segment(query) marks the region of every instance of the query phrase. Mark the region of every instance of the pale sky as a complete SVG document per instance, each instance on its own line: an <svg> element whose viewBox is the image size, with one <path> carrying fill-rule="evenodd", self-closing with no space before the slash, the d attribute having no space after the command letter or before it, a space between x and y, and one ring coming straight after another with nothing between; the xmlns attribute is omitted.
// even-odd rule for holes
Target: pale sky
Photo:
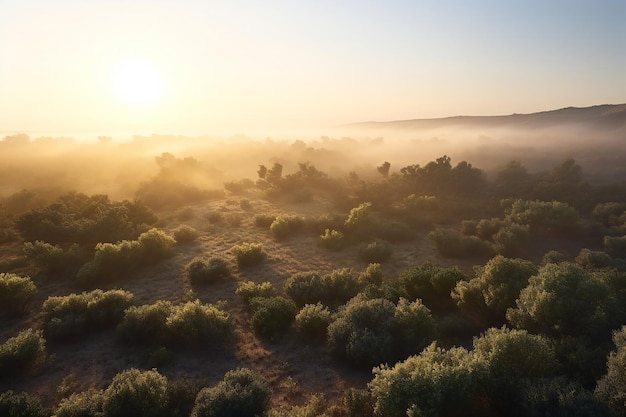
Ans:
<svg viewBox="0 0 626 417"><path fill-rule="evenodd" d="M0 131L60 132L209 133L228 131L239 134L248 130L319 128L360 121L525 113L566 107L626 103L626 0L452 0L432 1L266 0L262 1L32 0L0 0Z"/></svg>

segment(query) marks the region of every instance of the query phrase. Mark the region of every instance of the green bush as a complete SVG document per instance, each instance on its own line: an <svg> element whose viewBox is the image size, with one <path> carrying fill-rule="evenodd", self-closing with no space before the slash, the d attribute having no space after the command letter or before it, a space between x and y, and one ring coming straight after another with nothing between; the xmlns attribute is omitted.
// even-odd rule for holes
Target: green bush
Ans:
<svg viewBox="0 0 626 417"><path fill-rule="evenodd" d="M475 236L465 236L458 232L453 230L449 230L438 228L427 235L435 244L438 250L444 257L455 258L463 258L489 255L493 253L493 249L490 244Z"/></svg>
<svg viewBox="0 0 626 417"><path fill-rule="evenodd" d="M176 243L175 239L164 232L155 228L153 228L143 233L138 237L139 247L137 253L132 254L137 265L144 265L153 263L169 257L173 255L173 249Z"/></svg>
<svg viewBox="0 0 626 417"><path fill-rule="evenodd" d="M270 336L275 334L288 328L294 320L296 312L296 307L292 300L279 296L272 297L256 297L249 300L249 307L251 315L250 320L253 328L257 334L264 336Z"/></svg>
<svg viewBox="0 0 626 417"><path fill-rule="evenodd" d="M545 234L561 236L570 236L576 233L580 230L580 218L577 210L569 205L558 201L534 201L516 200L506 206L509 203L502 202L505 206L505 220L522 225L529 225L532 232L537 232Z"/></svg>
<svg viewBox="0 0 626 417"><path fill-rule="evenodd" d="M173 236L177 244L183 244L191 242L196 240L199 235L197 230L189 226L185 225L181 225L173 230Z"/></svg>
<svg viewBox="0 0 626 417"><path fill-rule="evenodd" d="M253 266L259 264L265 260L268 254L264 250L262 244L258 243L242 243L244 244L232 246L231 250L235 256L236 261L238 266L242 268Z"/></svg>
<svg viewBox="0 0 626 417"><path fill-rule="evenodd" d="M477 319L498 325L503 323L507 309L514 307L521 290L528 284L529 278L537 273L538 269L532 262L520 259L505 258L501 255L497 255L486 263L483 267L475 267L475 277L468 281L459 281L451 293L451 297L464 312Z"/></svg>
<svg viewBox="0 0 626 417"><path fill-rule="evenodd" d="M593 251L587 248L583 248L575 258L575 263L585 268L599 268L611 266L613 264L613 260L606 252L600 251Z"/></svg>
<svg viewBox="0 0 626 417"><path fill-rule="evenodd" d="M104 390L88 389L90 390L72 394L67 398L62 399L55 410L54 417L99 417L103 416L102 411L104 394Z"/></svg>
<svg viewBox="0 0 626 417"><path fill-rule="evenodd" d="M368 243L364 243L359 249L359 255L362 260L369 263L381 263L387 261L391 256L393 252L390 244L384 240L378 239Z"/></svg>
<svg viewBox="0 0 626 417"><path fill-rule="evenodd" d="M50 415L48 410L43 407L39 399L26 393L16 393L10 390L0 394L0 415L4 417L47 417ZM61 417L65 416L57 416Z"/></svg>
<svg viewBox="0 0 626 417"><path fill-rule="evenodd" d="M269 282L263 282L259 284L252 281L245 281L238 284L238 286L236 290L236 294L243 300L246 305L248 305L251 299L257 297L272 297L277 295L277 291L274 289L273 285Z"/></svg>
<svg viewBox="0 0 626 417"><path fill-rule="evenodd" d="M168 301L160 300L153 304L132 307L126 310L124 318L117 328L118 335L126 342L148 344L165 344L169 346L204 347L212 346L216 341L222 342L227 340L233 335L233 326L228 313L213 305L207 304L202 304L199 300L191 301L181 305L173 305Z"/></svg>
<svg viewBox="0 0 626 417"><path fill-rule="evenodd" d="M604 402L613 411L615 416L624 415L626 399L626 326L622 326L621 329L613 333L613 339L616 349L609 354L607 361L607 372L598 382L595 392L596 396Z"/></svg>
<svg viewBox="0 0 626 417"><path fill-rule="evenodd" d="M431 308L435 308L439 310L445 310L450 308L452 303L450 296L450 292L459 281L465 280L465 276L457 267L445 268L434 265L430 262L426 262L418 267L409 268L401 272L398 278L396 285L402 288L406 297L411 300L421 299L423 303L427 305Z"/></svg>
<svg viewBox="0 0 626 417"><path fill-rule="evenodd" d="M87 258L86 252L77 244L73 244L65 251L57 245L54 245L40 241L24 243L23 251L26 257L39 267L43 268L49 274L57 276L67 276L74 277Z"/></svg>
<svg viewBox="0 0 626 417"><path fill-rule="evenodd" d="M201 389L197 397L190 417L253 417L262 415L268 408L271 394L271 390L267 382L259 375L247 368L240 368L226 373L222 381L213 387Z"/></svg>
<svg viewBox="0 0 626 417"><path fill-rule="evenodd" d="M253 217L253 222L255 226L260 227L265 227L269 228L274 221L276 220L276 216L271 214L259 213L260 214L255 214Z"/></svg>
<svg viewBox="0 0 626 417"><path fill-rule="evenodd" d="M72 294L65 296L52 296L45 300L42 308L45 330L47 337L58 340L77 336L86 332L115 325L123 318L124 312L133 302L133 295L127 291L119 290L102 291L98 289L88 293Z"/></svg>
<svg viewBox="0 0 626 417"><path fill-rule="evenodd" d="M621 225L619 218L626 210L626 203L622 202L607 202L605 203L600 203L596 205L592 212L592 215L594 219L602 223L606 227L613 226L617 226Z"/></svg>
<svg viewBox="0 0 626 417"><path fill-rule="evenodd" d="M373 369L374 377L368 385L373 399L375 416L384 417L425 416L432 417L440 416L491 415L485 411L486 405L477 399L485 396L485 383L487 379L487 372L485 364L464 348L456 347L446 351L432 344L418 355L397 363L393 367L381 366Z"/></svg>
<svg viewBox="0 0 626 417"><path fill-rule="evenodd" d="M566 257L563 253L556 250L551 250L547 252L546 252L542 258L541 265L544 266L549 263L560 263L566 261Z"/></svg>
<svg viewBox="0 0 626 417"><path fill-rule="evenodd" d="M116 375L108 387L103 391L102 408L105 417L126 417L131 416L154 417L161 417L167 415L169 410L168 395L168 382L166 377L153 370L143 372L136 369L128 369Z"/></svg>
<svg viewBox="0 0 626 417"><path fill-rule="evenodd" d="M361 281L360 276L353 270L349 268L333 270L330 274L322 275L312 271L306 272L300 272L293 275L285 281L285 292L300 306L320 302L326 305L331 306L342 304L352 298L363 288L365 283Z"/></svg>
<svg viewBox="0 0 626 417"><path fill-rule="evenodd" d="M410 302L405 299L400 299L397 306L390 301L383 299L372 299L366 300L356 297L347 304L345 308L338 313L336 319L328 326L328 347L334 355L358 367L369 367L383 363L390 363L406 355L418 352L433 340L435 333L435 324L430 312L420 301Z"/></svg>
<svg viewBox="0 0 626 417"><path fill-rule="evenodd" d="M624 312L619 306L619 301L613 296L614 290L606 281L602 272L593 272L570 263L548 264L539 269L538 273L530 278L526 287L522 290L516 303L517 307L508 310L506 316L510 323L517 327L534 333L539 332L554 336L587 336L593 338L601 338L624 319Z"/></svg>
<svg viewBox="0 0 626 417"><path fill-rule="evenodd" d="M301 216L293 215L280 215L270 224L270 230L273 236L277 239L283 239L293 235L304 229L305 224L304 220Z"/></svg>
<svg viewBox="0 0 626 417"><path fill-rule="evenodd" d="M491 219L482 219L477 223L476 227L476 231L475 235L482 240L492 240L495 234L497 234L501 229L503 227L507 225L506 221L498 218L493 218Z"/></svg>
<svg viewBox="0 0 626 417"><path fill-rule="evenodd" d="M327 329L333 319L333 315L328 308L320 303L315 304L307 304L302 307L295 317L295 321L296 327L301 333L313 338L322 337L326 337Z"/></svg>
<svg viewBox="0 0 626 417"><path fill-rule="evenodd" d="M327 249L332 250L338 250L342 249L345 245L344 235L342 232L335 230L325 229L324 234L320 235L320 241L322 246Z"/></svg>
<svg viewBox="0 0 626 417"><path fill-rule="evenodd" d="M227 261L218 257L205 258L201 257L196 257L186 265L185 269L192 284L206 284L211 283L230 277L231 274L230 267Z"/></svg>
<svg viewBox="0 0 626 417"><path fill-rule="evenodd" d="M531 417L541 417L545 416L556 417L569 417L573 416L584 417L609 417L605 407L594 397L593 393L587 390L579 384L562 377L556 378L545 378L527 381L521 392L521 406L519 411L520 415Z"/></svg>
<svg viewBox="0 0 626 417"><path fill-rule="evenodd" d="M381 285L383 281L383 274L380 263L370 263L367 267L365 271L361 274L359 278L361 282L377 286Z"/></svg>
<svg viewBox="0 0 626 417"><path fill-rule="evenodd" d="M133 306L125 310L123 321L118 325L117 330L118 335L125 341L136 343L150 343L168 340L168 330L166 324L167 318L171 315L174 308L171 302L160 300L153 304Z"/></svg>
<svg viewBox="0 0 626 417"><path fill-rule="evenodd" d="M134 239L147 226L155 223L158 217L140 201L132 201L111 202L107 195L95 195L89 196L79 193L71 192L61 196L53 203L47 206L33 209L22 214L16 218L16 226L25 241L42 241L54 243L63 243L76 242L80 244L92 244L96 242L114 242L126 239Z"/></svg>
<svg viewBox="0 0 626 417"><path fill-rule="evenodd" d="M603 240L604 247L606 251L614 257L621 258L626 258L626 236L617 237L605 236Z"/></svg>
<svg viewBox="0 0 626 417"><path fill-rule="evenodd" d="M368 202L359 205L351 210L344 224L346 229L346 232L360 239L365 238L365 239L370 238L378 231L379 220L374 214L372 208L372 204Z"/></svg>
<svg viewBox="0 0 626 417"><path fill-rule="evenodd" d="M513 223L514 224L503 225L492 237L496 252L506 256L512 256L520 253L524 251L528 245L530 238L529 229L529 225L521 225Z"/></svg>
<svg viewBox="0 0 626 417"><path fill-rule="evenodd" d="M45 340L40 331L34 330L29 328L22 331L16 336L10 338L0 345L0 377L12 376L15 372L24 370L34 364L37 360L42 359L45 355Z"/></svg>
<svg viewBox="0 0 626 417"><path fill-rule="evenodd" d="M29 277L21 277L17 275L9 273L0 273L0 311L10 315L17 314L21 314L25 312L27 306L36 294L37 290L36 286Z"/></svg>
<svg viewBox="0 0 626 417"><path fill-rule="evenodd" d="M91 285L98 282L116 281L122 275L126 274L139 267L151 264L171 256L176 242L174 238L157 229L153 228L139 236L138 240L134 241L125 240L115 244L111 243L97 243L94 259L86 264L78 271L77 278L78 283L82 285Z"/></svg>
<svg viewBox="0 0 626 417"><path fill-rule="evenodd" d="M231 337L234 329L228 313L212 305L203 305L198 299L175 307L166 320L166 324L172 343L180 343L187 346L193 346L200 345L209 346L217 341L222 342Z"/></svg>

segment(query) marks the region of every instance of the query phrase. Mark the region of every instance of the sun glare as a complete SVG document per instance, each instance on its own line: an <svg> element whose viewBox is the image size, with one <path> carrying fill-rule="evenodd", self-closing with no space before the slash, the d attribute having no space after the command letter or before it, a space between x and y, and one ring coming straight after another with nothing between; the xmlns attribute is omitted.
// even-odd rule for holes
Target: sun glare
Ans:
<svg viewBox="0 0 626 417"><path fill-rule="evenodd" d="M158 66L152 62L141 59L130 59L120 62L115 66L113 74L113 86L116 96L126 104L137 106L151 104L157 101L162 97L164 89L164 80L163 75Z"/></svg>

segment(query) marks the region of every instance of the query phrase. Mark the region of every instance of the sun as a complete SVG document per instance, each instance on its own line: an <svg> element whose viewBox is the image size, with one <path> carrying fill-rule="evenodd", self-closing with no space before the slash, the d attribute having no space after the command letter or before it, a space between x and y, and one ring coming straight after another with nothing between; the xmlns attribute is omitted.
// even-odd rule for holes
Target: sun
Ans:
<svg viewBox="0 0 626 417"><path fill-rule="evenodd" d="M158 65L148 60L136 58L121 61L116 64L113 71L112 81L114 92L119 99L126 104L134 106L143 106L155 103L163 96L164 88L164 79L163 74Z"/></svg>

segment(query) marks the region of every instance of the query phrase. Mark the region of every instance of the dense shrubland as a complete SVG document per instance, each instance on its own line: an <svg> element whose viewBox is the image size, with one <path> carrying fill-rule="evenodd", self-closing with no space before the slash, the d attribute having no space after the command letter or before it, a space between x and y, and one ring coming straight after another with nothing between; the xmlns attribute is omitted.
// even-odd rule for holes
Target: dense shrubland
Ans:
<svg viewBox="0 0 626 417"><path fill-rule="evenodd" d="M105 194L18 192L0 201L0 242L20 259L0 263L0 308L7 318L0 354L0 380L7 391L0 395L0 412L59 417L158 416L318 416L623 415L626 386L624 381L626 304L626 189L623 183L599 185L588 183L581 167L571 158L543 172L532 173L520 162L512 161L490 174L463 160L453 164L450 156L397 168L389 162L361 166L358 171L325 173L310 162L291 163L280 155L256 170L258 179L231 179L200 159L163 154L155 159L159 173L134 187L134 200L111 201ZM32 366L46 362L46 340L62 356L64 341L75 341L96 330L115 339L116 354L147 351L149 371L130 369L120 372L105 386L100 383L71 390L45 408L33 397L13 392L8 376L31 377ZM342 372L374 371L371 376L327 401L321 393L303 393L297 385L300 364L266 358L280 353L284 343L304 353L314 349L313 366L332 367L341 363ZM165 296L137 306L134 295L124 290L70 293L71 285L94 287L127 284L129 276L168 258L167 278L188 289L183 299ZM217 383L198 381L186 384L174 379L180 348L191 362L215 347L233 350L237 366L251 365L255 370L234 367ZM301 239L311 246L309 253L339 262L316 262L311 270L292 270L283 249L297 249ZM227 303L214 303L214 288L234 292ZM282 385L288 373L293 386L290 395ZM261 346L253 358L245 356L250 346ZM415 258L399 259L402 254L418 252ZM303 156L315 154L298 144ZM305 210L309 202L324 209ZM271 379L259 376L270 369Z"/></svg>

